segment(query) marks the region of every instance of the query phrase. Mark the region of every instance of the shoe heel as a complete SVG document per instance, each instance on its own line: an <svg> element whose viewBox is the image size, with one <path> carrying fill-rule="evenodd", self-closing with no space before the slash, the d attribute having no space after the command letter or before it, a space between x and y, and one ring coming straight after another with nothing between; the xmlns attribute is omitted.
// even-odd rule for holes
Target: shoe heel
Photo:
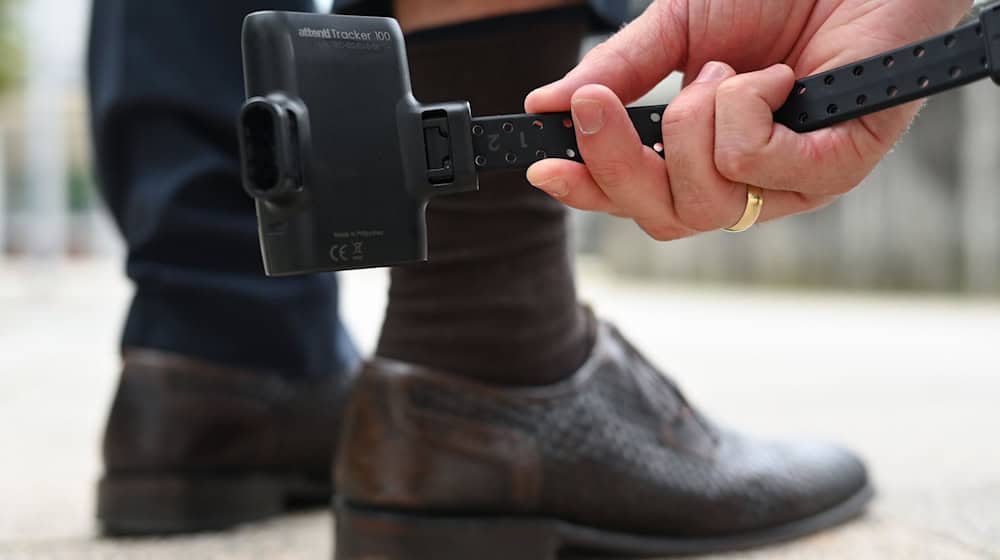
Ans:
<svg viewBox="0 0 1000 560"><path fill-rule="evenodd" d="M280 513L285 509L286 495L280 482L266 477L196 477L144 475L138 476L108 475L98 484L97 515L104 533L109 536L154 535L224 529L242 523L261 519Z"/></svg>
<svg viewBox="0 0 1000 560"><path fill-rule="evenodd" d="M335 507L335 560L556 560L559 547L559 536L554 523L541 520L495 517L450 517L427 516L362 509L339 503Z"/></svg>

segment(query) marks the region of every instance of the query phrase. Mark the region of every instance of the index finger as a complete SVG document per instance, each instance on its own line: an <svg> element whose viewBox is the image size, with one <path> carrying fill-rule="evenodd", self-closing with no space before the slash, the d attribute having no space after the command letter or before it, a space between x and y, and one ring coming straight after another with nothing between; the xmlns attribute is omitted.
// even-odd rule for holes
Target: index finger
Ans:
<svg viewBox="0 0 1000 560"><path fill-rule="evenodd" d="M612 89L623 103L629 103L642 96L668 75L673 72L686 55L687 42L686 21L677 11L675 1L655 2L640 16L605 42L591 50L576 67L560 80L531 92L525 100L525 110L530 113L558 112L568 110L573 93L582 86L589 84L600 84Z"/></svg>

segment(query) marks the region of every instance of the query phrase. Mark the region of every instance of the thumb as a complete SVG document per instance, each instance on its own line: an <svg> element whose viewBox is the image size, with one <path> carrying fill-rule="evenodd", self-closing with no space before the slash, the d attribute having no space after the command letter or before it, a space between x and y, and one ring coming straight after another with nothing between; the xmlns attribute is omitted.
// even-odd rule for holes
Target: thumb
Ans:
<svg viewBox="0 0 1000 560"><path fill-rule="evenodd" d="M650 5L643 14L609 39L589 52L577 67L560 80L531 92L526 98L525 109L530 113L568 111L571 98L577 89L588 84L599 84L607 86L626 104L642 96L674 70L685 56L687 44L686 22L678 15L677 0L661 0Z"/></svg>

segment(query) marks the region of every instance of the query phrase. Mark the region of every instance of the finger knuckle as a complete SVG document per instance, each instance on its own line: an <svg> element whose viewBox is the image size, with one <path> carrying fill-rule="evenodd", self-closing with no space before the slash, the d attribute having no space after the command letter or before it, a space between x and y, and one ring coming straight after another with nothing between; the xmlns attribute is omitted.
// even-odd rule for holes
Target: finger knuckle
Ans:
<svg viewBox="0 0 1000 560"><path fill-rule="evenodd" d="M805 211L817 210L825 207L835 202L840 197L834 196L816 196L807 200L806 204Z"/></svg>
<svg viewBox="0 0 1000 560"><path fill-rule="evenodd" d="M796 204L792 205L794 213L801 213L808 212L825 207L839 198L838 196L834 196L808 193L792 193L797 196L794 197L795 203Z"/></svg>
<svg viewBox="0 0 1000 560"><path fill-rule="evenodd" d="M603 186L612 188L628 184L633 174L633 166L627 162L619 159L597 159L588 163L588 168L596 181Z"/></svg>
<svg viewBox="0 0 1000 560"><path fill-rule="evenodd" d="M608 40L604 39L596 44L583 56L582 63L588 63L592 64L603 60L607 55L609 49Z"/></svg>
<svg viewBox="0 0 1000 560"><path fill-rule="evenodd" d="M834 197L843 195L853 190L858 185L853 182L837 182L824 192L819 194Z"/></svg>
<svg viewBox="0 0 1000 560"><path fill-rule="evenodd" d="M715 166L722 175L733 181L745 181L757 166L757 153L748 146L739 142L725 142L718 146L715 155Z"/></svg>
<svg viewBox="0 0 1000 560"><path fill-rule="evenodd" d="M638 225L648 236L657 241L670 241L682 238L686 236L685 229L681 226L667 222L637 222Z"/></svg>
<svg viewBox="0 0 1000 560"><path fill-rule="evenodd" d="M747 93L747 80L742 76L735 76L723 81L719 86L717 90L717 97L720 99L726 99L739 96L745 96Z"/></svg>
<svg viewBox="0 0 1000 560"><path fill-rule="evenodd" d="M612 40L607 40L594 47L584 58L592 65L609 70L616 69L622 73L629 88L633 88L642 82L643 73L636 65L635 61L623 53L621 45L617 42Z"/></svg>
<svg viewBox="0 0 1000 560"><path fill-rule="evenodd" d="M675 207L678 219L688 228L701 232L711 231L719 228L718 207L718 201L710 200L705 197L699 196L675 200Z"/></svg>
<svg viewBox="0 0 1000 560"><path fill-rule="evenodd" d="M699 108L683 102L676 102L669 105L662 115L662 126L665 134L669 134L673 131L680 131L686 126L698 118L700 113Z"/></svg>
<svg viewBox="0 0 1000 560"><path fill-rule="evenodd" d="M808 190L809 194L813 196L825 198L838 197L847 193L854 189L860 181L839 177L824 177L810 185L804 185Z"/></svg>

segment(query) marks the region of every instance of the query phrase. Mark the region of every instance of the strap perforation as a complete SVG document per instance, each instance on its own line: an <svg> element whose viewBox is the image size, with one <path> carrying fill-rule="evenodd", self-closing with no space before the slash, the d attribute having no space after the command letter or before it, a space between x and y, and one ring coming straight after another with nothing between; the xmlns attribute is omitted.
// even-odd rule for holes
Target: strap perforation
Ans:
<svg viewBox="0 0 1000 560"><path fill-rule="evenodd" d="M970 22L945 35L910 45L797 81L789 100L775 113L775 120L797 132L809 132L913 101L987 77L989 73L989 65L980 22Z"/></svg>

